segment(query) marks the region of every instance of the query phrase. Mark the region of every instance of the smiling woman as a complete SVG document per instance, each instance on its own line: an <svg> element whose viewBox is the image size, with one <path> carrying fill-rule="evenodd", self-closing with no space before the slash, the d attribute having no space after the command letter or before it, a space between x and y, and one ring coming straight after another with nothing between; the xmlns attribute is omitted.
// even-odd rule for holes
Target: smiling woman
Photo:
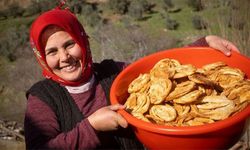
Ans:
<svg viewBox="0 0 250 150"><path fill-rule="evenodd" d="M83 62L86 61L82 57L82 52L80 47L72 38L68 33L59 28L55 26L51 26L50 28L47 28L42 36L43 45L47 45L45 47L45 55L48 66L49 66L53 73L65 80L72 81L77 81L81 79L82 75Z"/></svg>
<svg viewBox="0 0 250 150"><path fill-rule="evenodd" d="M88 37L83 27L74 14L67 9L62 9L60 6L52 10L45 12L39 16L33 23L30 30L30 43L34 53L42 69L45 79L34 84L26 93L27 99L27 104L24 123L25 129L25 139L27 149L129 149L146 149L138 140L125 119L116 111L126 108L120 104L110 105L110 100L109 98L111 85L115 77L127 66L128 62L120 62L112 60L104 60L99 63L93 63L89 45ZM212 45L222 45L217 48L223 52L232 50L233 44L218 37L214 36L207 36L211 38L201 38L194 46L209 46L208 43ZM231 46L224 48L222 40Z"/></svg>

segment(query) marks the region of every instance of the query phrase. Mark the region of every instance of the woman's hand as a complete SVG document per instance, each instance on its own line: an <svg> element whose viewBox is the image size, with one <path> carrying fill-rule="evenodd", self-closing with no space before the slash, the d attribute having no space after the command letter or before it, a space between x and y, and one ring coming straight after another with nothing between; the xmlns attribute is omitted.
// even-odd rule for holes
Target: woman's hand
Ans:
<svg viewBox="0 0 250 150"><path fill-rule="evenodd" d="M124 109L125 107L125 106L118 104L114 104L116 105L112 105L104 107L98 110L89 116L88 119L93 128L98 131L104 131L117 130L119 126L126 128L128 125L127 121L118 113L116 111L120 109Z"/></svg>
<svg viewBox="0 0 250 150"><path fill-rule="evenodd" d="M210 35L205 37L206 41L207 42L209 46L222 52L227 56L230 56L231 55L231 51L235 51L239 53L240 53L240 52L236 46L231 42L217 36L213 35Z"/></svg>

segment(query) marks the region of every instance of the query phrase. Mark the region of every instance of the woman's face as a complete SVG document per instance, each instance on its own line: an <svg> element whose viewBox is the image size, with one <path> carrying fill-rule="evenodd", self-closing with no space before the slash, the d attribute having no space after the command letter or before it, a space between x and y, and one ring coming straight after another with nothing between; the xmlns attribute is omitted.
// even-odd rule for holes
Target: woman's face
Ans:
<svg viewBox="0 0 250 150"><path fill-rule="evenodd" d="M83 66L82 57L82 52L80 47L67 32L60 30L55 31L51 30L47 30L42 38L44 42L45 46L45 51L46 61L53 73L65 80L70 81L78 81L82 76L82 70Z"/></svg>

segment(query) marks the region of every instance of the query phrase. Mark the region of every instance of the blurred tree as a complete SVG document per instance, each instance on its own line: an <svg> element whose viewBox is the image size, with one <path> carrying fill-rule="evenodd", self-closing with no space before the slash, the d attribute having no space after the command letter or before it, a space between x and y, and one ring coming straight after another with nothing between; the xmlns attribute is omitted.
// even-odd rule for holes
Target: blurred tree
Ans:
<svg viewBox="0 0 250 150"><path fill-rule="evenodd" d="M176 20L172 19L168 16L165 16L165 18L166 28L170 30L176 30L178 28L179 24Z"/></svg>
<svg viewBox="0 0 250 150"><path fill-rule="evenodd" d="M18 48L23 46L27 43L28 39L28 28L24 25L23 25L19 27L13 27L8 29L1 33L0 38L0 44L1 42L0 49L0 56L2 56L8 58L9 61L15 61L17 58L17 54L18 54L17 50Z"/></svg>
<svg viewBox="0 0 250 150"><path fill-rule="evenodd" d="M174 7L173 2L172 4L172 0L163 0L163 8L166 12L167 11L171 8Z"/></svg>
<svg viewBox="0 0 250 150"><path fill-rule="evenodd" d="M31 3L25 10L23 14L23 17L31 16L36 14L40 12L40 7L39 3L38 3L35 1L31 1Z"/></svg>
<svg viewBox="0 0 250 150"><path fill-rule="evenodd" d="M109 0L108 3L110 9L113 10L114 13L123 14L124 14L128 11L129 1L125 0Z"/></svg>
<svg viewBox="0 0 250 150"><path fill-rule="evenodd" d="M6 9L4 13L5 13L8 18L10 17L14 17L14 18L22 16L22 15L24 11L24 9L17 4L15 3L14 3L10 5L8 9Z"/></svg>
<svg viewBox="0 0 250 150"><path fill-rule="evenodd" d="M205 22L202 18L203 17L199 16L196 15L192 17L192 23L194 28L200 30L208 28L207 27L206 23Z"/></svg>
<svg viewBox="0 0 250 150"><path fill-rule="evenodd" d="M38 2L39 6L40 12L44 12L51 9L55 8L58 4L58 1L44 0Z"/></svg>
<svg viewBox="0 0 250 150"><path fill-rule="evenodd" d="M144 8L143 3L140 3L140 1L132 1L129 6L128 11L128 13L129 15L137 20L141 20L143 17Z"/></svg>
<svg viewBox="0 0 250 150"><path fill-rule="evenodd" d="M199 11L203 10L202 0L187 0L188 7L189 5L193 10L194 11Z"/></svg>
<svg viewBox="0 0 250 150"><path fill-rule="evenodd" d="M98 7L95 5L97 4L83 3L81 5L81 13L83 16L84 17L83 22L84 22L92 27L99 25L100 25L101 22L102 24L102 19L100 15L99 14Z"/></svg>

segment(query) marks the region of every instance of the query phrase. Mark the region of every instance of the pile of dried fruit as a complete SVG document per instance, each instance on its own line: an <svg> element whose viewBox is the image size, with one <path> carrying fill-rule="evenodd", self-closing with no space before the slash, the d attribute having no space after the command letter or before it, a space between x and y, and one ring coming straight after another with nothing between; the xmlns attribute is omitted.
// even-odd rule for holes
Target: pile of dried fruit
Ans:
<svg viewBox="0 0 250 150"><path fill-rule="evenodd" d="M128 88L129 97L125 103L126 109L127 111L137 118L145 121L163 125L178 126L188 126L201 125L225 119L240 111L250 103L250 80L245 78L245 74L239 69L230 67L222 62L217 62L198 68L190 64L182 64L178 61L174 59L170 59L166 58L161 60L156 63L149 73L141 74L131 82Z"/></svg>

